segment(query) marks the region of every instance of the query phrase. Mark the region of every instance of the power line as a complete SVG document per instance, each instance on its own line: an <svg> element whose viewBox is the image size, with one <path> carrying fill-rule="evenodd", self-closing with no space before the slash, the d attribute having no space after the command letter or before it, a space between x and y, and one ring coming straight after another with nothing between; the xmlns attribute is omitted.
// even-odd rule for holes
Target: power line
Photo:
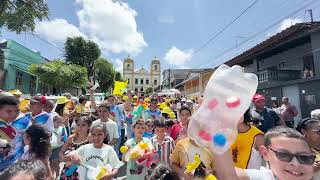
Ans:
<svg viewBox="0 0 320 180"><path fill-rule="evenodd" d="M295 10L288 15L281 18L269 25L265 28L250 36L236 45L239 47L251 40L255 38L261 34L264 33L272 28L273 28L280 24L283 20L295 15L296 14L300 12L310 5L316 2L316 0L313 0L308 3L307 3L301 7ZM214 56L213 60L218 59L222 56L230 52L235 51L233 50L237 47L233 46L225 50L219 54L215 56ZM204 66L213 65L211 64L215 63L217 62L212 62L208 61L210 62L204 65ZM202 65L200 64L199 64L200 66Z"/></svg>
<svg viewBox="0 0 320 180"><path fill-rule="evenodd" d="M229 27L234 23L245 13L256 4L259 0L255 0L255 1L243 11L234 19L230 22L217 33L212 37L205 42L204 44L194 51L191 55L193 55L197 53L207 46L209 43L215 39L221 34Z"/></svg>

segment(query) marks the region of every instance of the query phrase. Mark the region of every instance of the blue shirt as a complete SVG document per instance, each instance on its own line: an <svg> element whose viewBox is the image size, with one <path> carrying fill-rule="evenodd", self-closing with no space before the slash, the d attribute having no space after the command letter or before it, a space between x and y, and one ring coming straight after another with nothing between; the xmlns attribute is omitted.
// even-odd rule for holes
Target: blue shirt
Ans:
<svg viewBox="0 0 320 180"><path fill-rule="evenodd" d="M150 109L146 109L148 110L145 110L145 114L147 118L153 117L151 118L155 119L160 119L162 115L160 110L158 109L155 111L151 111Z"/></svg>
<svg viewBox="0 0 320 180"><path fill-rule="evenodd" d="M119 130L124 129L123 123L121 122L124 122L124 115L123 111L121 111L118 105L114 105L116 106L111 107L111 112L113 112L115 116L115 121L117 124Z"/></svg>
<svg viewBox="0 0 320 180"><path fill-rule="evenodd" d="M263 108L265 109L261 112L257 112L254 107L252 110L251 108L251 115L253 119L254 120L259 122L260 124L256 127L265 133L270 129L278 125L280 118L278 114L274 111L273 110L268 108Z"/></svg>
<svg viewBox="0 0 320 180"><path fill-rule="evenodd" d="M150 132L144 132L143 137L146 138L150 139L156 134L154 132L148 133Z"/></svg>

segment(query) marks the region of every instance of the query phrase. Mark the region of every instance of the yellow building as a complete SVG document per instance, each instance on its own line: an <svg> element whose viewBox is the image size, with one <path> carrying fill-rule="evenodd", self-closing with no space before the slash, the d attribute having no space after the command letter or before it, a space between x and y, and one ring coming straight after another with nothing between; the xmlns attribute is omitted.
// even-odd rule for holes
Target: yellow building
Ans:
<svg viewBox="0 0 320 180"><path fill-rule="evenodd" d="M145 92L145 90L149 87L153 88L154 89L160 86L161 80L161 67L160 60L159 60L155 57L151 62L149 71L146 69L142 67L142 68L136 70L135 67L134 60L129 57L131 56L128 56L123 62L123 78L128 81L128 90L133 90L136 92Z"/></svg>

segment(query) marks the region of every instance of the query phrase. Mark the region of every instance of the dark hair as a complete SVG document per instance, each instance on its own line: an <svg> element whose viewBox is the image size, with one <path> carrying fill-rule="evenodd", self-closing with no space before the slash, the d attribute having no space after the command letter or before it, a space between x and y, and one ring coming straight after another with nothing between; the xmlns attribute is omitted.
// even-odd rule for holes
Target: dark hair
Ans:
<svg viewBox="0 0 320 180"><path fill-rule="evenodd" d="M106 95L104 99L105 100L106 100L111 97L115 98L115 95L111 94L107 95Z"/></svg>
<svg viewBox="0 0 320 180"><path fill-rule="evenodd" d="M169 119L167 120L164 121L164 122L166 126L167 127L171 127L175 124L173 120Z"/></svg>
<svg viewBox="0 0 320 180"><path fill-rule="evenodd" d="M35 179L38 180L43 180L47 179L46 169L44 164L40 160L37 160L33 161L21 161L17 163L12 164L11 166L0 174L0 179L7 180L12 178L18 174L21 173L28 174L32 174Z"/></svg>
<svg viewBox="0 0 320 180"><path fill-rule="evenodd" d="M63 114L66 103L62 104L57 104L56 109L55 107L55 112L59 114L61 116L63 116Z"/></svg>
<svg viewBox="0 0 320 180"><path fill-rule="evenodd" d="M185 110L189 112L191 116L192 113L191 110L187 107L184 106L180 108L182 109L179 110L179 114L181 114L181 112Z"/></svg>
<svg viewBox="0 0 320 180"><path fill-rule="evenodd" d="M5 106L15 106L19 105L19 101L16 97L12 96L0 96L0 109L4 107Z"/></svg>
<svg viewBox="0 0 320 180"><path fill-rule="evenodd" d="M83 121L87 123L89 128L88 133L90 132L90 128L93 121L92 117L90 116L84 115L86 116L81 116L77 122L75 123L80 123L78 122Z"/></svg>
<svg viewBox="0 0 320 180"><path fill-rule="evenodd" d="M296 129L301 133L302 133L302 129L306 130L308 129L317 123L320 123L320 120L312 118L304 118L306 119L302 119L298 124Z"/></svg>
<svg viewBox="0 0 320 180"><path fill-rule="evenodd" d="M264 144L267 148L268 147L271 145L271 139L275 137L281 137L279 136L285 137L299 139L305 142L308 144L305 139L303 135L294 129L288 127L278 126L276 127L271 129L265 134L264 139Z"/></svg>
<svg viewBox="0 0 320 180"><path fill-rule="evenodd" d="M35 156L35 158L44 159L49 157L50 153L50 147L51 149L50 142L50 134L46 126L45 126L41 124L33 124L35 125L31 125L25 132L28 136L30 138L29 153Z"/></svg>
<svg viewBox="0 0 320 180"><path fill-rule="evenodd" d="M275 103L277 107L279 107L279 103L278 102L274 100L274 101L271 102L274 103Z"/></svg>
<svg viewBox="0 0 320 180"><path fill-rule="evenodd" d="M162 128L166 128L166 124L165 121L157 119L157 121L156 119L154 123L155 129L157 127Z"/></svg>
<svg viewBox="0 0 320 180"><path fill-rule="evenodd" d="M111 111L111 109L108 103L102 103L99 107L99 108L103 108L109 111Z"/></svg>
<svg viewBox="0 0 320 180"><path fill-rule="evenodd" d="M100 123L95 123L91 126L90 130L91 134L94 128L101 128L105 134L105 137L103 143L108 144L109 142L109 138L108 140L109 136L109 133L106 127L103 123L99 122Z"/></svg>
<svg viewBox="0 0 320 180"><path fill-rule="evenodd" d="M247 109L243 116L244 120L243 122L247 124L250 122L252 122L251 113L250 114L250 109Z"/></svg>
<svg viewBox="0 0 320 180"><path fill-rule="evenodd" d="M162 113L162 117L165 119L168 119L169 115L166 113Z"/></svg>
<svg viewBox="0 0 320 180"><path fill-rule="evenodd" d="M137 121L133 123L133 128L134 128L138 125L145 125L145 123L143 119L138 119Z"/></svg>
<svg viewBox="0 0 320 180"><path fill-rule="evenodd" d="M79 97L79 103L82 104L84 102L82 101L87 101L87 97L82 95L82 96Z"/></svg>
<svg viewBox="0 0 320 180"><path fill-rule="evenodd" d="M148 177L146 178L149 180L180 180L180 178L178 174L170 168L169 164L165 163L161 163L155 167L153 171L154 172L150 172L151 175Z"/></svg>

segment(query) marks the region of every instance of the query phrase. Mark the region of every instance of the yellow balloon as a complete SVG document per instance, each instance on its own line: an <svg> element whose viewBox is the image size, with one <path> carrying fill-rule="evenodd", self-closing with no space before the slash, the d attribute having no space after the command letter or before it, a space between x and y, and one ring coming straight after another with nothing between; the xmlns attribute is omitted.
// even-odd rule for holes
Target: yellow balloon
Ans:
<svg viewBox="0 0 320 180"><path fill-rule="evenodd" d="M123 154L127 153L128 149L128 147L127 146L123 146L120 148L120 152Z"/></svg>

